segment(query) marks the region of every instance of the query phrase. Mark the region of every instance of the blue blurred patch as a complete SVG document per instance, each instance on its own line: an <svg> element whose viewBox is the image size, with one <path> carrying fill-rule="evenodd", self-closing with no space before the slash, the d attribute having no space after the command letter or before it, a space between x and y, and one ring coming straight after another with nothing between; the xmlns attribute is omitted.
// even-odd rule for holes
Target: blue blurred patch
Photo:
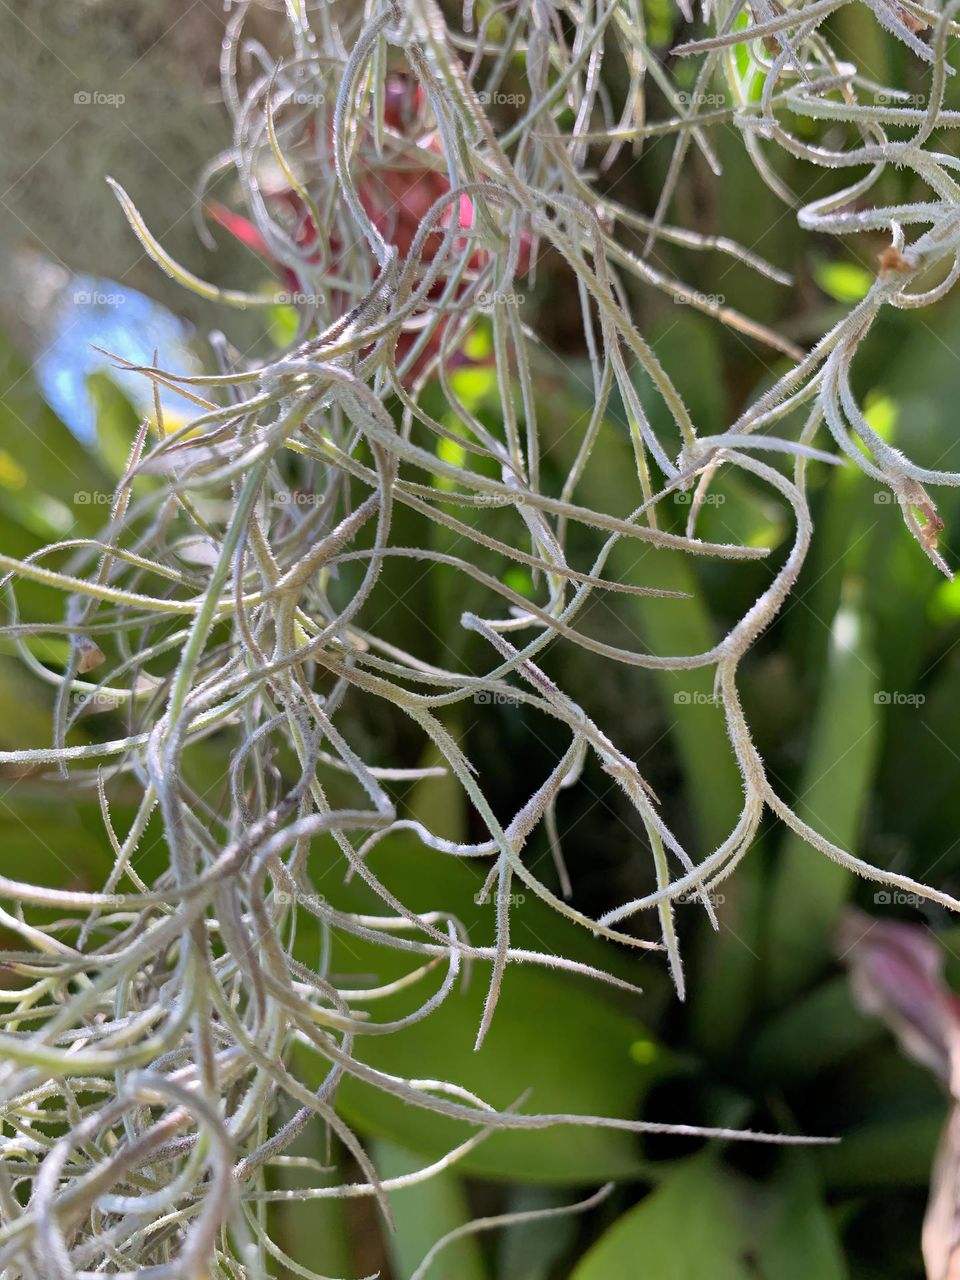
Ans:
<svg viewBox="0 0 960 1280"><path fill-rule="evenodd" d="M95 432L94 408L86 383L93 372L107 372L140 411L152 413L153 397L151 382L145 376L117 369L107 356L94 349L94 344L135 363L151 364L156 350L160 367L175 373L197 373L198 364L190 349L191 326L147 296L107 279L77 274L62 292L53 307L51 341L34 367L40 388L48 403L79 438L91 439ZM183 414L188 402L163 389L160 397L164 407Z"/></svg>

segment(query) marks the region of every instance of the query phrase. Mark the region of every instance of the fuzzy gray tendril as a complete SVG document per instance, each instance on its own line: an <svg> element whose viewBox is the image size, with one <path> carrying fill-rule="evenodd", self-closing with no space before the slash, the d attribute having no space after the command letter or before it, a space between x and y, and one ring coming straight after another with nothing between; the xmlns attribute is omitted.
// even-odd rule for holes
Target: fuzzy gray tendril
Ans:
<svg viewBox="0 0 960 1280"><path fill-rule="evenodd" d="M960 124L942 105L957 0L940 13L910 0L867 0L879 23L926 65L931 90L921 111L890 88L882 106L861 104L858 91L877 88L831 48L821 24L848 0L781 5L706 0L703 17L715 33L676 50L701 59L694 95L680 95L647 43L641 0L509 0L449 23L436 0L287 3L288 47L280 62L243 33L249 0L233 5L223 56L223 88L235 142L202 176L200 194L231 168L265 252L295 281L299 331L290 347L256 368L219 340L220 371L191 379L144 367L157 390L155 435L143 423L99 540L61 542L23 560L0 554L11 636L33 674L57 688L52 746L1 754L7 766L54 771L97 793L116 864L101 892L69 892L0 877L3 926L21 937L24 950L7 954L0 1052L0 1270L5 1277L57 1280L108 1274L162 1280L266 1276L287 1260L268 1233L269 1175L307 1125L317 1120L341 1140L362 1172L361 1181L297 1191L298 1197L377 1197L449 1166L494 1130L574 1125L784 1141L788 1138L601 1117L498 1110L454 1082L399 1078L366 1065L356 1043L426 1018L455 990L467 961L490 975L479 1040L491 1024L508 965L524 962L630 985L569 958L514 947L510 927L515 883L590 933L665 955L680 997L685 987L672 904L693 893L712 915L710 893L748 851L767 808L820 852L856 872L956 909L950 896L867 864L800 821L770 783L737 697L737 665L787 600L812 541L805 470L843 454L893 493L922 549L945 573L928 485L958 485L960 476L914 466L871 428L850 387L851 362L882 307L913 308L939 299L960 275L958 160L936 149L935 132ZM836 235L884 229L891 240L869 294L808 353L669 277L618 242L618 228L737 258L778 281L783 274L729 240L700 237L665 221L689 149L717 168L708 129L724 122L737 128L761 178L781 190L764 151L775 145L819 168L852 170L849 186L798 211L803 227ZM765 549L699 540L697 518L714 476L735 467L769 486L795 514L794 544L767 589L719 644L700 654L656 654L613 646L577 627L595 593L646 590L604 577L611 550L625 538L697 556L756 559ZM542 654L552 644L579 645L596 658L659 671L712 667L745 792L739 821L717 849L688 851L671 832L645 779L614 738L542 670ZM524 845L580 774L589 752L621 787L645 825L657 889L593 919L540 881L523 859ZM704 438L632 317L625 281L631 276L793 357L794 365L722 434ZM534 381L546 357L520 316L518 291L547 247L575 281L595 406L560 491L544 487ZM434 666L380 638L368 602L388 557L445 565L488 589L491 615L464 614L461 624L488 645L489 669L479 677ZM480 693L508 696L567 727L569 748L508 824L499 822L441 712ZM488 832L482 843L455 843L398 814L386 784L430 771L369 766L342 731L344 705L362 696L385 701L429 738ZM439 1162L386 1183L338 1111L338 1086L348 1076L473 1127L474 1135ZM479 947L440 901L429 914L409 910L378 877L378 849L396 831L446 856L485 861L496 909L496 945ZM395 1023L379 1022L364 1008L397 986L363 987L292 957L298 915L315 916L321 936L351 935L409 958L404 985L430 987L418 1011ZM614 397L626 408L636 464L637 509L625 519L577 501L593 446ZM593 179L624 147L667 135L674 150L655 217L645 219L600 194ZM494 432L457 396L450 374L479 312L488 317L503 429ZM64 671L45 668L28 647L15 591L22 579L63 593L70 657ZM275 296L216 288L172 262L125 191L113 184L131 226L162 269L213 304L272 306ZM187 781L183 755L216 731L231 741L230 785L215 805ZM380 915L340 908L335 877L311 882L311 841L336 841L345 878L360 877L383 903ZM124 708L129 732L115 741L69 746L77 694ZM912 168L930 198L874 208L869 195L889 165ZM786 116L840 122L859 140L847 150L813 145L788 130ZM133 863L149 823L161 822L169 866L148 884ZM638 369L650 378L676 430L671 442L654 432L634 385ZM395 528L405 508L450 534L431 548L405 545ZM391 189L412 227L379 200L403 171L427 175L422 209ZM657 504L680 489L694 492L684 536L658 528ZM532 601L480 566L491 557L530 569L537 590ZM184 428L165 430L159 387L178 390L198 413ZM139 796L131 829L116 831L109 796L119 782ZM570 529L597 531L600 552L577 568L567 554ZM440 388L462 429L456 436L427 409L424 390ZM626 81L623 109L615 113L599 74L609 59ZM650 80L676 109L667 120L648 121L643 101ZM508 75L525 77L509 126L496 108ZM326 1064L319 1089L297 1076L300 1052ZM356 795L349 807L331 802L329 781L348 777ZM662 941L640 940L629 923L649 910ZM723 80L729 105L701 110L706 85Z"/></svg>

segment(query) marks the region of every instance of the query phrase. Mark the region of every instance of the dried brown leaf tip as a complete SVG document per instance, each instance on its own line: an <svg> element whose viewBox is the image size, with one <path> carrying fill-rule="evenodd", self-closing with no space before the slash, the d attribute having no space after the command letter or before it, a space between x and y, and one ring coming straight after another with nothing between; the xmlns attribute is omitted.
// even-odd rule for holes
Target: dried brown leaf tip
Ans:
<svg viewBox="0 0 960 1280"><path fill-rule="evenodd" d="M937 548L939 534L944 530L944 524L932 504L927 504L919 509L924 521L920 531L921 542L929 549Z"/></svg>
<svg viewBox="0 0 960 1280"><path fill-rule="evenodd" d="M908 476L904 481L904 491L906 499L917 512L922 520L921 540L925 546L936 547L939 534L945 527L934 502L921 484Z"/></svg>
<svg viewBox="0 0 960 1280"><path fill-rule="evenodd" d="M879 272L881 276L892 274L900 274L908 272L912 269L912 265L897 247L892 243L885 247L878 256L879 266Z"/></svg>
<svg viewBox="0 0 960 1280"><path fill-rule="evenodd" d="M105 656L102 650L93 642L84 636L76 637L77 660L77 671L81 674L85 674L103 664Z"/></svg>
<svg viewBox="0 0 960 1280"><path fill-rule="evenodd" d="M897 16L910 31L915 34L921 31L928 29L930 24L924 19L916 16L904 7L898 5L896 8Z"/></svg>
<svg viewBox="0 0 960 1280"><path fill-rule="evenodd" d="M901 476L895 486L905 522L910 531L924 550L931 562L951 580L954 574L941 555L939 549L939 537L945 527L935 504L923 486L911 476Z"/></svg>

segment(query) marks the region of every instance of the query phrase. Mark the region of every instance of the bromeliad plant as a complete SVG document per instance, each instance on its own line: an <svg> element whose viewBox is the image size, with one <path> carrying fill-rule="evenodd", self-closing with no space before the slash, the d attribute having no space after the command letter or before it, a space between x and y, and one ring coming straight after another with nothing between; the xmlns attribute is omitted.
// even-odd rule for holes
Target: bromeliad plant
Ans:
<svg viewBox="0 0 960 1280"><path fill-rule="evenodd" d="M355 1158L361 1181L318 1184L303 1197L376 1196L449 1166L492 1132L573 1125L788 1141L772 1135L493 1106L455 1081L403 1078L368 1065L361 1044L425 1019L453 993L468 963L490 974L477 1043L488 1033L511 964L545 965L636 990L616 974L511 942L511 908L519 888L592 935L665 956L679 997L685 988L673 903L693 894L714 919L713 893L749 850L767 808L824 855L859 873L957 910L951 896L865 862L800 820L770 782L739 702L737 667L788 598L812 542L806 470L844 455L893 494L922 550L949 576L936 542L942 526L926 485L958 485L960 476L913 465L872 428L851 389L851 363L884 307L915 308L938 300L960 276L960 189L939 132L960 123L943 105L955 8L871 1L875 18L929 68L929 94L922 108L873 83L833 50L824 24L845 2L704 5L713 33L673 51L701 59L693 93L680 93L648 42L639 0L527 0L465 7L456 22L435 0L286 4L287 49L279 60L243 33L249 2L233 8L223 52L223 98L234 122L234 145L203 174L196 207L276 267L283 288L267 294L215 287L173 263L124 189L112 183L133 230L162 269L212 303L248 309L293 304L297 331L268 360L248 358L217 336L218 372L187 378L144 367L157 393L155 415L137 434L100 538L59 542L24 560L1 555L10 636L30 670L57 690L51 746L2 754L6 766L59 772L67 784L96 791L116 863L101 892L73 891L2 877L3 923L24 945L4 956L0 1266L8 1276L228 1277L316 1273L284 1255L269 1233L273 1171L307 1159L287 1153L308 1124L318 1120ZM666 220L688 151L718 168L709 130L736 128L761 180L782 191L769 154L777 147L819 169L851 170L849 182L798 212L810 232L883 231L890 239L868 294L807 353L652 265L659 241L727 254L784 283L784 275L740 245L671 226ZM574 645L600 660L659 672L711 668L744 787L741 816L716 849L685 849L637 766L551 673L549 649ZM613 548L629 540L671 554L756 561L765 548L699 539L697 523L716 476L733 469L770 488L794 513L794 543L766 589L720 642L701 653L653 653L616 646L583 626L587 606L601 594L675 595L605 577ZM793 361L722 434L703 435L634 319L630 280L698 308ZM647 832L654 888L597 916L569 900L554 806L562 789L576 784L590 754L622 789ZM462 627L487 645L487 670L444 669L396 646L378 629L375 588L391 560L442 565L487 592L488 610L463 612ZM549 484L538 388L550 365L520 311L547 257L563 272L580 316L594 403L561 484ZM567 749L508 822L499 820L445 710L482 697L509 698L564 726ZM338 1110L338 1089L350 1077L475 1130L439 1163L386 1182ZM399 831L434 853L481 862L497 909L494 945L479 945L443 902L415 911L392 892L377 865ZM582 501L584 475L618 405L626 417L637 471L634 511L620 516ZM377 702L411 722L444 763L436 768L370 764L351 739L349 714ZM399 810L391 785L446 771L461 786L484 837L453 841ZM602 176L623 148L668 137L673 149L656 212L648 219L604 194ZM409 961L403 978L374 987L330 967L332 938L357 938ZM494 428L464 400L455 379L482 330L500 401ZM90 702L122 708L125 735L75 746L70 730ZM21 582L63 593L63 623L21 620ZM890 167L911 170L928 195L895 205L871 203ZM430 993L403 1019L379 1022L364 1006L423 983ZM230 743L228 778L198 778L190 754L212 737ZM560 892L534 872L523 849L541 823L549 834ZM167 866L148 881L138 871L137 850L159 823ZM338 883L360 878L382 906L362 915L338 900ZM197 411L187 424L167 430L158 389L175 390ZM661 503L681 491L692 495L684 534L662 528ZM70 641L63 669L43 665L30 641L54 633ZM408 511L444 532L436 543L407 545L400 531ZM294 948L308 918L324 943L319 964L307 965ZM137 794L133 823L117 831L111 794ZM672 424L670 436L652 426L645 380ZM336 846L341 875L319 874L319 843ZM645 103L651 81L672 112L650 121ZM320 1087L303 1078L303 1054L325 1065ZM529 571L534 591L521 593L503 566ZM648 911L657 920L658 940L632 931ZM232 197L214 200L211 187L233 172ZM726 106L705 91L722 79ZM624 246L639 231L645 253Z"/></svg>

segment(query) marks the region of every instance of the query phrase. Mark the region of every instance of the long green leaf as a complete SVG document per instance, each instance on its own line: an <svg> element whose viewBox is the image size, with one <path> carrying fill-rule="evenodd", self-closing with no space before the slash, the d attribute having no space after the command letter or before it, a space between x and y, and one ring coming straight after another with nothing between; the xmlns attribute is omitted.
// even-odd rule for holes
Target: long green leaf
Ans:
<svg viewBox="0 0 960 1280"><path fill-rule="evenodd" d="M850 591L833 621L826 669L800 788L793 807L801 818L842 849L855 851L878 748L880 733L879 681L868 621ZM766 970L770 1000L781 1004L816 975L830 954L832 932L839 912L850 891L853 874L809 847L799 836L790 833L779 852L766 924L768 951Z"/></svg>
<svg viewBox="0 0 960 1280"><path fill-rule="evenodd" d="M472 1215L461 1184L453 1173L441 1173L418 1185L390 1192L389 1199L395 1222L395 1230L387 1234L387 1247L396 1275L403 1277L411 1275L433 1245L446 1234L469 1221ZM433 1275L439 1280L446 1275L460 1280L488 1280L478 1240L472 1236L466 1236L446 1246L434 1266ZM382 1178L387 1179L410 1173L421 1167L423 1162L419 1157L389 1142L381 1141L374 1144L374 1157Z"/></svg>

